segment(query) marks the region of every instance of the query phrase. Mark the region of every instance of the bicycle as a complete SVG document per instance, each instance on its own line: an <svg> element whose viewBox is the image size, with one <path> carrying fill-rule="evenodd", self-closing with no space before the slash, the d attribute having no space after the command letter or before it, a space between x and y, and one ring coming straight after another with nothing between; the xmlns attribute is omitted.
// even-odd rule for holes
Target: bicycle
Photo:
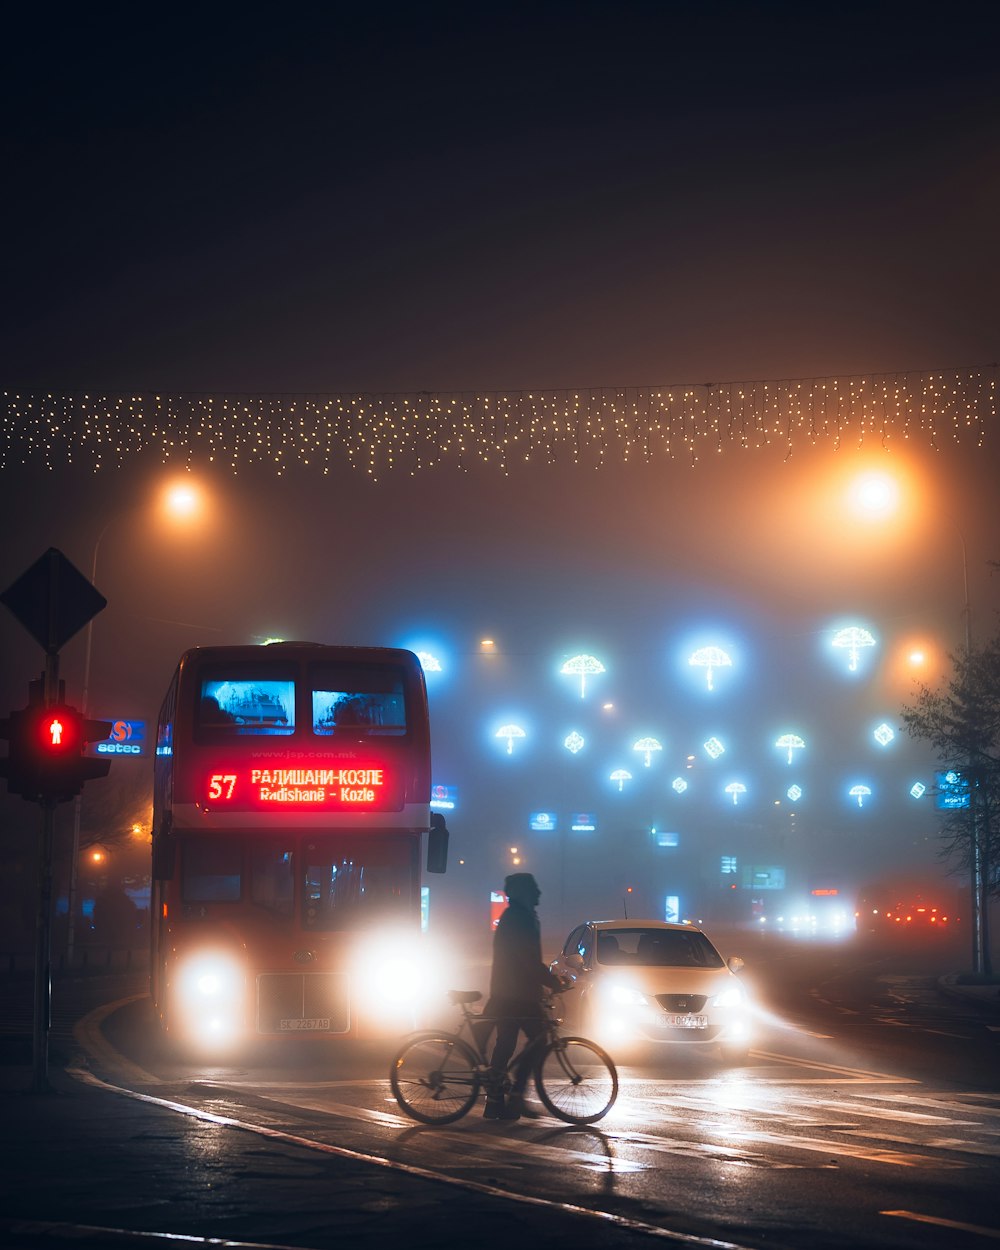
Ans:
<svg viewBox="0 0 1000 1250"><path fill-rule="evenodd" d="M513 1056L504 1076L497 1082L492 1073L485 1049L494 1021L469 1009L483 997L479 991L449 991L448 1000L462 1011L462 1020L456 1032L424 1031L408 1036L390 1064L390 1084L397 1103L408 1116L424 1124L441 1125L456 1122L471 1110L483 1089L496 1096L510 1091L512 1072L524 1050ZM614 1104L618 1093L618 1073L610 1056L596 1043L578 1036L563 1036L550 998L544 1002L545 1026L532 1076L540 1101L552 1115L570 1124L590 1124L602 1119Z"/></svg>

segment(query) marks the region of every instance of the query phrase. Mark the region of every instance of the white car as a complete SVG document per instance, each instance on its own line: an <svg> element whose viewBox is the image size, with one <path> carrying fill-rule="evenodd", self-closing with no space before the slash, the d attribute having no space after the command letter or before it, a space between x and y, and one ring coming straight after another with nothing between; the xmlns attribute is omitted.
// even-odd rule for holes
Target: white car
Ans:
<svg viewBox="0 0 1000 1250"><path fill-rule="evenodd" d="M648 920L617 920L585 922L572 930L551 970L573 983L562 997L560 1009L570 1030L574 1029L612 1048L633 1043L659 1043L718 1048L724 1061L737 1063L746 1060L751 1037L749 1001L737 972L744 966L741 958L731 957L727 963L703 931L693 926Z"/></svg>

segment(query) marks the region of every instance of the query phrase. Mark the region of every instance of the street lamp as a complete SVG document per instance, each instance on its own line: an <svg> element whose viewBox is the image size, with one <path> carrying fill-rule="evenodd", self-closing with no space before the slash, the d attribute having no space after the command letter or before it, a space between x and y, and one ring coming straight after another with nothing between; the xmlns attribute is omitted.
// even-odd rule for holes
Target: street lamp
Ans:
<svg viewBox="0 0 1000 1250"><path fill-rule="evenodd" d="M972 934L972 964L974 974L983 971L986 935L984 901L982 895L982 850L971 782L971 762L966 777L968 800L970 852L970 879ZM891 515L899 505L899 486L891 475L879 471L860 475L851 485L850 494L852 505L857 512L876 520ZM948 516L939 514L951 527L959 539L962 561L964 650L967 666L972 654L972 615L969 591L968 552L964 534L956 522Z"/></svg>
<svg viewBox="0 0 1000 1250"><path fill-rule="evenodd" d="M204 505L203 496L197 486L189 482L172 482L163 491L161 502L163 513L177 522L186 523L200 515ZM68 966L72 967L75 941L75 913L81 828L82 792L74 798L72 841L68 903L66 955ZM82 715L86 718L89 708L89 697L94 621L93 616L86 625L81 708ZM98 558L102 541L114 522L113 518L107 521L99 533L93 548L90 573L91 584L96 585Z"/></svg>

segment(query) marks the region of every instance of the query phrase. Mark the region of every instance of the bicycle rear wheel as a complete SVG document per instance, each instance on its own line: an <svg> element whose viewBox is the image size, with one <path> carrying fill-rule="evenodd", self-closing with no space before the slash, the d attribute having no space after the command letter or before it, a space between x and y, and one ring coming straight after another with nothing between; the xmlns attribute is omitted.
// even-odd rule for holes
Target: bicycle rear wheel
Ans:
<svg viewBox="0 0 1000 1250"><path fill-rule="evenodd" d="M596 1043L580 1037L555 1037L543 1052L536 1071L535 1082L540 1100L551 1114L569 1123L588 1124L600 1120L612 1107L618 1095L618 1075L613 1060Z"/></svg>
<svg viewBox="0 0 1000 1250"><path fill-rule="evenodd" d="M472 1048L461 1038L447 1034L424 1034L407 1039L390 1064L390 1082L393 1094L402 1110L413 1119L428 1124L446 1124L458 1120L468 1112L478 1098L481 1081L477 1070L478 1060Z"/></svg>

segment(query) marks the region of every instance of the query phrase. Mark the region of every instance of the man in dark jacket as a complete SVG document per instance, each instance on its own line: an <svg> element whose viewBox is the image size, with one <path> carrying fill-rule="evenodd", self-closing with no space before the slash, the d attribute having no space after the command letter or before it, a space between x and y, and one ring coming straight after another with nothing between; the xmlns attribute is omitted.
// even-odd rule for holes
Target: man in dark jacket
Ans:
<svg viewBox="0 0 1000 1250"><path fill-rule="evenodd" d="M520 1030L525 1033L529 1042L516 1066L511 1094L505 1103L502 1092L489 1092L483 1116L488 1119L516 1120L522 1115L534 1115L525 1107L523 1095L537 1054L537 1044L544 1035L543 997L546 989L561 990L563 982L548 970L542 960L539 922L535 910L542 894L532 874L516 872L505 879L504 890L508 898L508 907L501 916L494 935L493 956L489 998L483 1014L496 1021L496 1041L491 1060L492 1074L499 1085L515 1050Z"/></svg>

